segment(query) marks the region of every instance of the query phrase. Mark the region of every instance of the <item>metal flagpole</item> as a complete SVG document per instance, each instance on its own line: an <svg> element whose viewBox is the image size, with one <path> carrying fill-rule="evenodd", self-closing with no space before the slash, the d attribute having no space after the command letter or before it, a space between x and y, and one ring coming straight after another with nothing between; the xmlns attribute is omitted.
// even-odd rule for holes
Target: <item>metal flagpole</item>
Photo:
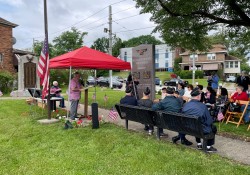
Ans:
<svg viewBox="0 0 250 175"><path fill-rule="evenodd" d="M68 101L67 114L67 118L69 118L69 113L71 104L70 103L70 84L72 71L72 67L70 66L69 80L68 91Z"/></svg>
<svg viewBox="0 0 250 175"><path fill-rule="evenodd" d="M44 18L45 32L45 38L49 39L48 38L48 28L47 13L47 2L48 1L44 0ZM51 119L51 115L50 102L50 86L49 84L48 95L47 99L48 111L48 119ZM50 79L46 80L49 81L49 80Z"/></svg>

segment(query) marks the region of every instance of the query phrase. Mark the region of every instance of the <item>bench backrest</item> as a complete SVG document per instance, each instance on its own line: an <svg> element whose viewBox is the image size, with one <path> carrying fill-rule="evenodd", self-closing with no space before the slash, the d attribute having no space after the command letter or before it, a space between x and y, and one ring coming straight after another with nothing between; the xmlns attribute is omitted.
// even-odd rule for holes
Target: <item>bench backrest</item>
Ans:
<svg viewBox="0 0 250 175"><path fill-rule="evenodd" d="M201 122L201 118L196 116L191 116L185 115L181 113L165 112L159 112L156 118L155 119L155 125L158 127L174 131L195 136L201 138L203 138L203 130Z"/></svg>
<svg viewBox="0 0 250 175"><path fill-rule="evenodd" d="M154 120L155 122L154 118L157 116L157 112L152 110L149 108L140 107L136 106L126 105L120 104L116 104L115 107L121 118L122 119L124 119L137 122L144 124L153 125L155 125Z"/></svg>

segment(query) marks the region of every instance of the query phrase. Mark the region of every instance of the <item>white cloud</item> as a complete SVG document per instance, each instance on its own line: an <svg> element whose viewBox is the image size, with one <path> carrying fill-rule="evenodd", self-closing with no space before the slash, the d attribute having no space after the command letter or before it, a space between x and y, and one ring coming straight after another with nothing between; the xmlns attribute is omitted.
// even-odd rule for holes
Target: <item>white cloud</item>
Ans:
<svg viewBox="0 0 250 175"><path fill-rule="evenodd" d="M63 32L70 29L70 27L74 25L78 29L84 32L88 32L88 35L84 39L84 43L89 47L93 42L93 41L100 37L108 36L108 34L103 32L104 27L108 28L108 5L118 2L120 0L111 0L107 1L101 0L94 0L90 1L86 0L53 0L49 1L47 0L48 22L49 37L50 41ZM13 35L17 38L17 42L14 46L15 48L24 49L32 46L33 39L41 41L44 39L44 16L43 1L39 0L12 0L10 1L0 0L0 17L1 17L11 22L18 24L19 26L13 29ZM131 0L126 0L112 6L113 20L118 20L112 24L113 33L119 32L116 35L125 40L134 37L142 35L150 34L153 28L124 32L120 32L130 30L153 26L155 24L149 21L150 15L148 14L138 15L140 10L135 8L135 2ZM131 17L126 19L121 18ZM134 15L138 16L130 17Z"/></svg>

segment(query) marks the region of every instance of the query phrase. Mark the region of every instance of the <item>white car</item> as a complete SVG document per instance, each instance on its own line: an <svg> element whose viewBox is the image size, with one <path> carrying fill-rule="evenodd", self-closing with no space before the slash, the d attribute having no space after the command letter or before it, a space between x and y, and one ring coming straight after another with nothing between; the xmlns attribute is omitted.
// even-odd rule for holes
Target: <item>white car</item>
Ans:
<svg viewBox="0 0 250 175"><path fill-rule="evenodd" d="M235 82L236 78L235 76L228 76L228 78L226 78L226 81L229 82Z"/></svg>

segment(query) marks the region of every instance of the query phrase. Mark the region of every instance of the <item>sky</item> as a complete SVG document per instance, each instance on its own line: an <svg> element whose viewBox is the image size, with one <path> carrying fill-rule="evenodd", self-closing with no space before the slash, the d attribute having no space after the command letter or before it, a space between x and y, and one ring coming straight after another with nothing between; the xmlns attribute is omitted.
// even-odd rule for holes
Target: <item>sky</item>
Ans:
<svg viewBox="0 0 250 175"><path fill-rule="evenodd" d="M58 36L74 27L83 32L88 32L88 35L84 37L84 45L89 46L90 47L97 38L108 37L108 33L104 33L104 28L108 28L109 5L112 5L112 28L113 32L112 33L123 40L127 40L131 38L150 34L154 28L155 24L150 21L150 14L140 14L140 9L136 8L134 0L47 0L48 30L49 42L52 42L53 39ZM8 21L19 25L15 28L13 28L13 35L16 39L16 43L13 47L16 49L23 49L32 48L33 41L43 41L45 36L44 31L44 0L0 0L0 17ZM152 34L159 39L159 34Z"/></svg>

